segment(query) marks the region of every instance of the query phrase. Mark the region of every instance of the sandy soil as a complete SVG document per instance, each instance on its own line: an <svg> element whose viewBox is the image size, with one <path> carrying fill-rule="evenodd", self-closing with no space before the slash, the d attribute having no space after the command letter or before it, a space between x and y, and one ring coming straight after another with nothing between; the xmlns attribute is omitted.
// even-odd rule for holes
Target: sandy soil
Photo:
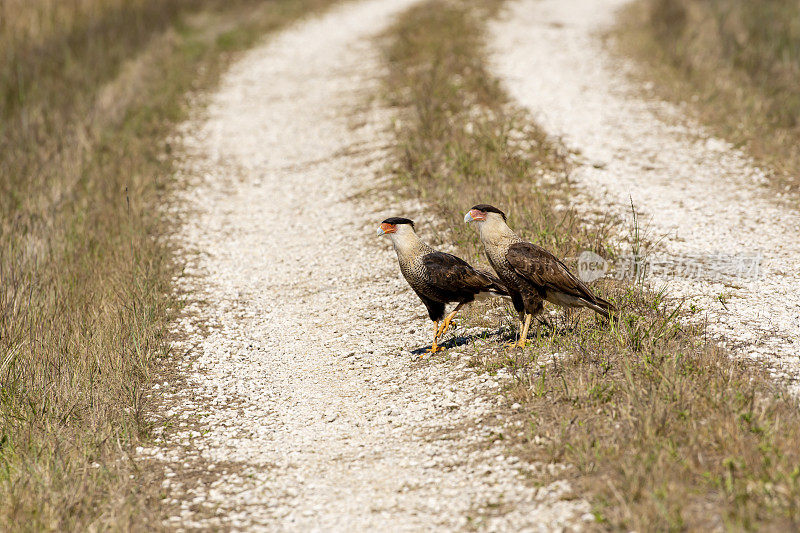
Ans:
<svg viewBox="0 0 800 533"><path fill-rule="evenodd" d="M477 528L495 531L550 531L582 519L589 508L584 501L561 498L567 489L559 483L537 489L526 483L527 471L536 467L509 455L495 437L508 429L495 415L505 407L500 382L508 375L486 376L467 367L466 347L422 363L412 351L429 345L430 325L422 306L403 281L388 241L375 238L376 225L388 215L409 215L426 227L424 208L414 205L387 205L366 191L386 189L390 112L373 103L382 70L373 37L413 0L369 1L348 4L294 26L242 57L225 77L202 117L184 125L187 157L180 176L189 183L172 215L184 222L174 236L188 266L178 283L186 294L187 307L176 327L175 353L186 355L175 362L174 378L161 380L155 390L165 405L159 446L139 450L140 458L165 467L164 493L174 512L165 521L166 527L247 530L421 531Z"/></svg>
<svg viewBox="0 0 800 533"><path fill-rule="evenodd" d="M538 123L578 154L572 180L587 193L576 199L576 207L586 213L614 213L629 221L631 200L642 214L641 221L649 240L659 243L650 250L652 271L646 280L657 288L666 286L673 299L686 299L685 308L695 308L693 320L707 321L709 333L741 355L757 359L777 378L786 381L795 392L800 392L800 219L799 211L778 203L766 177L745 155L686 120L678 107L640 96L645 92L631 80L631 63L610 53L599 36L613 25L615 13L626 0L525 0L512 3L491 29L492 67L514 99L529 110Z"/></svg>

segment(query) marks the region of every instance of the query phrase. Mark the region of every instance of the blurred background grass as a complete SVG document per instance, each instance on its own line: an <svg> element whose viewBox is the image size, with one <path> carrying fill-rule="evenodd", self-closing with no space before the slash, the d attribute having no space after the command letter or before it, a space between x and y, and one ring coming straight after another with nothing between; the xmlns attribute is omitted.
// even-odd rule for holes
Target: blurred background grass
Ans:
<svg viewBox="0 0 800 533"><path fill-rule="evenodd" d="M656 81L655 88L659 96L688 105L688 109L715 133L744 148L758 160L776 171L776 184L782 189L800 189L800 3L796 0L637 0L625 12L618 32L623 52L632 54L640 60L647 78Z"/></svg>
<svg viewBox="0 0 800 533"><path fill-rule="evenodd" d="M147 437L145 387L153 364L168 351L164 329L174 302L169 285L178 269L162 236L167 229L158 207L171 186L172 162L169 138L175 124L186 116L186 92L212 86L233 52L244 48L261 36L309 12L333 3L329 0L35 0L0 1L0 529L151 529L158 514L158 484L147 481L158 473L140 472L125 458L139 438Z"/></svg>

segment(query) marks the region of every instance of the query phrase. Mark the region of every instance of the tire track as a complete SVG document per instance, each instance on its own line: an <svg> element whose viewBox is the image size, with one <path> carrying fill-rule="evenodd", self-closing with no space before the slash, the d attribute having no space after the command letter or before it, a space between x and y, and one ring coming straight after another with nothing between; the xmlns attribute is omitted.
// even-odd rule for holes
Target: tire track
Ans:
<svg viewBox="0 0 800 533"><path fill-rule="evenodd" d="M376 209L376 199L356 200L371 188L385 186L391 112L367 103L378 91L381 69L374 39L411 0L353 2L284 31L268 43L249 52L225 76L204 117L184 126L187 157L181 173L189 183L174 215L184 221L175 238L188 267L179 283L191 299L175 330L185 338L174 343L175 352L191 354L177 363L176 373L186 376L185 384L159 383L159 394L169 403L161 446L139 450L142 458L164 465L166 500L176 509L165 525L181 528L269 530L451 530L472 527L507 531L551 530L572 522L588 509L583 501L560 499L567 489L561 482L535 490L524 481L529 471L537 468L508 455L500 443L487 440L491 433L503 432L506 422L495 417L504 402L497 379L475 373L457 350L423 365L409 351L427 345L429 333L423 308L402 281L388 243L374 239L374 227L388 212ZM422 215L419 205L393 205L390 214Z"/></svg>
<svg viewBox="0 0 800 533"><path fill-rule="evenodd" d="M656 289L666 283L670 295L699 309L693 319L708 322L708 332L739 354L763 363L775 378L787 382L795 393L800 392L800 238L800 217L797 211L777 203L764 174L744 154L685 120L679 108L664 102L643 99L639 88L626 75L631 65L607 52L598 34L611 28L615 13L627 0L528 0L515 2L491 29L492 67L512 97L529 110L544 129L578 154L572 179L589 194L576 200L577 208L584 212L609 211L629 220L631 198L651 238L661 243L652 251L663 260L663 275L653 275L648 279ZM760 256L760 276L750 276L748 257Z"/></svg>

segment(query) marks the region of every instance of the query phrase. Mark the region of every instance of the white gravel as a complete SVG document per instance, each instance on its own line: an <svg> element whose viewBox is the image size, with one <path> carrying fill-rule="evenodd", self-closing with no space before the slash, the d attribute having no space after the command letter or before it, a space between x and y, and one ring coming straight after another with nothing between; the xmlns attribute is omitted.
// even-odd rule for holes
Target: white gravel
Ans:
<svg viewBox="0 0 800 533"><path fill-rule="evenodd" d="M629 75L634 65L609 53L598 35L612 26L615 13L627 0L529 0L514 2L491 29L492 67L514 99L529 109L540 126L581 155L575 157L578 167L571 178L586 190L586 197L577 201L578 210L628 214L632 198L652 240L664 239L654 252L683 273L667 276L652 275L649 279L656 288L666 284L670 294L700 308L695 319L708 321L708 332L740 354L763 362L777 378L787 381L796 392L800 392L800 220L796 206L786 205L766 183L766 176L746 156L684 118L679 107L646 97ZM714 277L715 255L744 256L763 253L762 276L756 280L740 276ZM699 266L697 271L687 275L687 267Z"/></svg>
<svg viewBox="0 0 800 533"><path fill-rule="evenodd" d="M501 443L490 444L489 433L509 431L502 422L488 423L504 400L497 379L468 369L467 356L456 349L423 365L409 351L429 345L430 325L423 307L402 280L389 242L374 238L375 227L385 216L408 214L426 222L419 206L400 205L378 210L379 200L364 191L385 188L391 113L368 101L377 92L380 63L374 39L411 0L347 3L322 16L300 23L246 54L224 78L202 118L184 125L187 158L180 175L190 183L173 214L183 221L175 237L188 266L178 282L187 295L187 309L176 327L175 353L188 355L176 362L175 372L186 383L160 382L155 391L168 408L160 446L139 450L139 456L167 468L163 491L175 511L165 524L184 529L386 531L452 530L473 527L495 531L550 531L589 517L586 502L560 497L568 490L562 482L536 489L524 480L531 466L508 454Z"/></svg>

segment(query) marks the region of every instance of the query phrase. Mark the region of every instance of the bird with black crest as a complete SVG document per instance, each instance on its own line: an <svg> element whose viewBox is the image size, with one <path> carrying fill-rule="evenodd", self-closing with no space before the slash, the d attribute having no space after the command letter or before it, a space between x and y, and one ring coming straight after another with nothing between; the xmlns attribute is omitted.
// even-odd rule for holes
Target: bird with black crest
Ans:
<svg viewBox="0 0 800 533"><path fill-rule="evenodd" d="M519 340L512 346L525 347L531 319L543 311L543 302L547 301L563 307L587 307L607 319L616 310L611 303L593 293L587 285L569 271L564 263L547 250L521 238L508 226L506 214L490 204L477 204L465 214L464 223L475 223L488 260L509 293L514 307L520 317L521 329Z"/></svg>
<svg viewBox="0 0 800 533"><path fill-rule="evenodd" d="M399 262L401 272L411 287L426 307L430 318L434 323L433 346L426 352L435 353L443 348L437 344L438 339L447 331L457 312L465 305L477 299L492 295L508 295L499 279L490 273L478 270L457 256L436 250L422 241L415 232L414 222L408 218L392 217L384 220L378 229L378 236L386 235L390 237ZM457 303L456 307L445 316L446 304Z"/></svg>

